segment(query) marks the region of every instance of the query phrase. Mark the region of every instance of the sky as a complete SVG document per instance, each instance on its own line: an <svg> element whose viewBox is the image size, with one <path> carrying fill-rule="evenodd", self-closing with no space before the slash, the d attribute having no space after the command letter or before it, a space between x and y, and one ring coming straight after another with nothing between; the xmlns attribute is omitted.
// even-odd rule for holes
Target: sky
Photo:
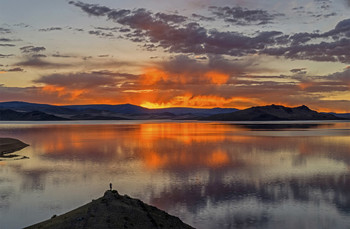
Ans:
<svg viewBox="0 0 350 229"><path fill-rule="evenodd" d="M129 103L150 108L175 107L229 107L242 109L254 106L277 104L288 106L298 106L304 104L318 111L350 112L350 0L180 0L176 1L166 0L83 0L79 1L61 0L0 0L0 101L21 101L59 105L78 104L120 104Z"/></svg>

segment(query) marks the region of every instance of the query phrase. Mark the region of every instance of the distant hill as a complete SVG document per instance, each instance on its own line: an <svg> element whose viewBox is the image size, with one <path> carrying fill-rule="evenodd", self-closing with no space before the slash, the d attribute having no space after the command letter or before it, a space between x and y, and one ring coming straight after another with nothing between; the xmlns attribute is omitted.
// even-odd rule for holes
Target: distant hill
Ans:
<svg viewBox="0 0 350 229"><path fill-rule="evenodd" d="M206 120L231 121L268 121L291 120L337 120L342 119L331 114L320 113L309 109L308 107L304 105L297 107L293 108L276 105L271 105L269 106L261 106L249 108L247 109L226 114L218 114L207 117Z"/></svg>
<svg viewBox="0 0 350 229"><path fill-rule="evenodd" d="M289 120L333 120L350 119L350 114L319 113L310 109L305 105L293 108L275 105L256 107L243 110L239 110L234 108L214 108L210 109L177 107L173 108L150 109L130 104L109 105L103 104L81 105L58 106L43 104L30 103L15 101L13 102L0 102L0 120L25 120L29 121L50 120L150 120L161 119L184 120L209 120L232 121L266 121Z"/></svg>
<svg viewBox="0 0 350 229"><path fill-rule="evenodd" d="M30 103L17 101L5 102L0 103L0 109L7 109L18 112L29 112L38 111L65 119L76 120L125 120L130 119L137 120L160 119L188 120L190 119L195 120L215 114L230 113L238 110L233 108L215 108L211 109L191 108L184 108L180 107L174 108L150 109L130 104L111 105L103 104L81 105L58 106L43 104Z"/></svg>
<svg viewBox="0 0 350 229"><path fill-rule="evenodd" d="M6 110L0 110L0 121L52 121L67 120L67 119L53 115L47 114L43 112L39 111L24 112L20 112L8 109L4 109Z"/></svg>
<svg viewBox="0 0 350 229"><path fill-rule="evenodd" d="M350 119L350 113L328 113L331 114L337 117L341 118Z"/></svg>
<svg viewBox="0 0 350 229"><path fill-rule="evenodd" d="M17 101L14 101L10 102L0 102L0 109L9 109L20 112L24 112L39 111L51 114L58 114L60 115L71 114L75 113L75 111L70 109L59 106L44 104L30 103Z"/></svg>
<svg viewBox="0 0 350 229"><path fill-rule="evenodd" d="M231 113L237 111L238 111L238 109L232 108L214 108L210 109L198 108L189 108L177 107L173 107L175 108L170 108L154 109L150 110L150 112L155 113L171 113L175 115L187 115L189 114L201 116L207 116L216 114Z"/></svg>
<svg viewBox="0 0 350 229"><path fill-rule="evenodd" d="M96 105L77 105L61 106L61 108L64 108L72 110L81 111L91 110L102 111L108 111L121 114L145 114L149 113L149 109L134 105L130 104L110 105L98 104L94 104Z"/></svg>

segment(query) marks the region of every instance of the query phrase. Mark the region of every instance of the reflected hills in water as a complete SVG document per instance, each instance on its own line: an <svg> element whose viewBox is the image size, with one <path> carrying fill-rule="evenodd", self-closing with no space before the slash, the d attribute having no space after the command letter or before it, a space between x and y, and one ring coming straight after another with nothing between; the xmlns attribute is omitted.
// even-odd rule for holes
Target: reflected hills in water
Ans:
<svg viewBox="0 0 350 229"><path fill-rule="evenodd" d="M306 126L295 129L255 131L248 128L230 123L184 122L158 122L126 122L122 124L85 124L46 124L38 125L31 123L1 125L0 134L18 138L31 145L20 153L29 156L30 160L2 163L4 169L0 170L0 192L4 201L0 205L0 212L6 222L14 224L21 220L21 224L11 228L20 228L49 218L55 214L59 215L80 205L91 199L110 182L119 190L180 218L185 222L197 228L209 229L216 228L347 228L350 221L350 155L349 150L350 122L295 122ZM24 214L31 215L31 219L18 219L21 209L27 209ZM325 125L307 126L307 123L325 123ZM289 122L276 122L276 126Z"/></svg>
<svg viewBox="0 0 350 229"><path fill-rule="evenodd" d="M184 120L202 120L225 121L271 121L294 120L342 120L350 118L345 114L321 113L311 110L305 105L293 108L276 105L254 107L243 110L239 110L234 108L214 108L210 109L198 108L186 108L182 107L155 109L150 109L130 104L110 105L81 105L59 106L21 102L2 102L0 105L0 121L51 121L74 120L148 120L161 119Z"/></svg>

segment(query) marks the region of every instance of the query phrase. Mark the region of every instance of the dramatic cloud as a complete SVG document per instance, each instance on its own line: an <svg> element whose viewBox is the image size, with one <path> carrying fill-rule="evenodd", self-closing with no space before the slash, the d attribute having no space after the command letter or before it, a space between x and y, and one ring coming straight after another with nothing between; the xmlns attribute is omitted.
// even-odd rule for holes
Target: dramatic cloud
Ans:
<svg viewBox="0 0 350 229"><path fill-rule="evenodd" d="M267 24L271 23L278 17L284 16L284 14L271 14L264 10L252 10L246 9L239 7L219 7L213 6L209 8L214 15L221 19L224 19L224 21L235 24L240 25L247 25L256 24L260 25Z"/></svg>
<svg viewBox="0 0 350 229"><path fill-rule="evenodd" d="M3 100L12 96L12 100L23 98L34 101L60 104L69 103L131 103L150 107L179 106L214 107L218 106L242 108L272 103L293 106L304 104L319 108L325 107L337 110L349 104L349 69L342 71L350 62L350 19L346 19L346 9L340 9L348 1L338 2L331 0L310 0L285 4L275 4L267 0L256 2L253 7L252 2L239 1L230 5L221 1L215 3L208 1L196 1L199 5L194 8L192 3L182 1L172 5L162 3L158 6L143 4L146 8L130 7L130 3L122 2L117 4L111 3L107 6L79 1L69 0L69 4L64 4L66 20L53 15L44 27L31 20L27 21L34 26L14 25L15 20L5 22L0 26L1 72L3 85L23 85L19 78L11 76L21 75L34 86L22 89L1 87L0 93ZM61 23L74 20L74 28ZM116 5L122 8L112 8Z"/></svg>
<svg viewBox="0 0 350 229"><path fill-rule="evenodd" d="M254 54L262 54L293 59L336 62L350 63L350 55L347 51L350 47L350 19L344 20L338 23L335 28L327 32L323 33L316 32L312 33L299 33L288 35L278 31L269 31L259 32L254 36L250 36L237 32L222 32L214 29L208 30L197 23L187 22L185 18L178 18L173 15L163 15L153 13L144 9L126 10L117 10L102 6L71 1L70 3L79 7L90 15L97 16L105 16L123 26L129 27L132 31L126 34L125 38L135 42L144 42L146 49L151 51L158 47L163 47L167 52L181 53L206 54L221 54L233 56L244 56ZM270 22L281 14L269 14L265 11L259 10L248 10L237 7L211 7L212 11L218 16L223 17L228 20L229 15L245 23L254 22L262 24Z"/></svg>

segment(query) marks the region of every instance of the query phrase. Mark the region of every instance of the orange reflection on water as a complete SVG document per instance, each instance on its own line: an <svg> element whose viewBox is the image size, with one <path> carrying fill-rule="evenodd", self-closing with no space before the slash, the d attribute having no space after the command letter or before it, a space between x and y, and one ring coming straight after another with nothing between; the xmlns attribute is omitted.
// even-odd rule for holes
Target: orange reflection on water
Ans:
<svg viewBox="0 0 350 229"><path fill-rule="evenodd" d="M197 167L204 167L214 168L224 166L229 164L233 164L236 162L230 158L227 153L222 150L215 150L217 151L191 153L186 151L178 152L176 153L164 152L142 151L142 156L145 167L149 169L153 170L176 167L186 168Z"/></svg>
<svg viewBox="0 0 350 229"><path fill-rule="evenodd" d="M30 148L37 154L47 158L67 160L77 159L97 162L102 161L110 163L124 163L135 162L150 170L165 169L180 170L185 169L190 170L194 168L216 168L229 166L234 167L242 165L249 165L258 164L264 157L268 157L267 161L273 163L279 163L280 157L271 159L273 154L283 152L307 156L314 154L328 154L335 146L338 151L337 158L346 158L349 153L348 137L338 138L343 141L330 140L326 137L301 137L295 138L260 136L248 135L255 132L239 126L215 123L173 123L164 123L121 124L91 125L55 125L21 130L22 137L18 136L24 141L30 144ZM265 131L254 131L260 134Z"/></svg>
<svg viewBox="0 0 350 229"><path fill-rule="evenodd" d="M223 150L219 150L214 152L213 152L209 157L207 161L208 165L212 167L217 167L222 166L229 163L230 160L227 153L222 151Z"/></svg>

